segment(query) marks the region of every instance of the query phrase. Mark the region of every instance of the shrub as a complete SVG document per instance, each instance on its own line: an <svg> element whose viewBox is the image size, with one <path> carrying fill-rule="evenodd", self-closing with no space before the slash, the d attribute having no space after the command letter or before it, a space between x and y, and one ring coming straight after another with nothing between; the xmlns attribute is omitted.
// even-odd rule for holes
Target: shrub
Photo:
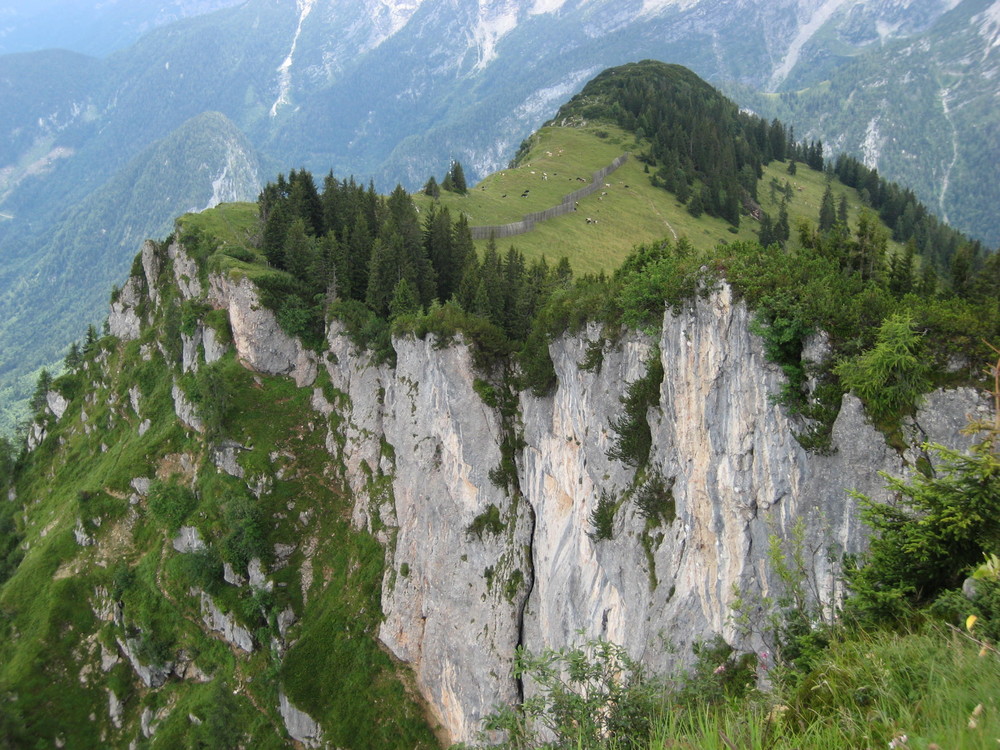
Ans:
<svg viewBox="0 0 1000 750"><path fill-rule="evenodd" d="M914 330L911 317L907 314L894 314L885 320L879 329L875 345L858 356L843 361L834 369L844 386L861 398L876 425L895 427L902 416L914 411L922 394L929 390L931 385L929 368L921 352L922 347L920 338Z"/></svg>
<svg viewBox="0 0 1000 750"><path fill-rule="evenodd" d="M148 499L148 507L152 516L165 526L169 532L173 533L177 531L197 505L198 500L192 491L177 483L174 478L169 481L156 480L151 484Z"/></svg>
<svg viewBox="0 0 1000 750"><path fill-rule="evenodd" d="M617 434L617 439L608 452L608 457L619 460L634 467L641 467L647 463L652 443L651 433L647 417L647 410L659 403L660 388L664 375L659 349L654 349L647 363L645 375L628 385L625 395L620 400L624 407L624 414L611 422L611 429Z"/></svg>
<svg viewBox="0 0 1000 750"><path fill-rule="evenodd" d="M581 646L557 650L547 649L537 656L519 646L515 654L514 676L533 686L532 695L519 706L506 706L486 718L483 727L488 731L501 731L507 734L507 746L520 748L545 746L584 748L607 747L638 747L649 735L650 727L660 701L662 686L648 678L641 666L620 646L604 640L592 640ZM554 737L556 742L543 742L543 735Z"/></svg>
<svg viewBox="0 0 1000 750"><path fill-rule="evenodd" d="M638 511L643 517L654 526L671 523L676 517L675 503L672 491L675 479L665 480L660 474L653 474L635 490L634 496Z"/></svg>
<svg viewBox="0 0 1000 750"><path fill-rule="evenodd" d="M239 570L245 570L253 558L267 559L269 549L266 538L264 518L258 506L249 497L237 496L229 499L225 506L225 517L226 525L229 530L222 541L222 558Z"/></svg>
<svg viewBox="0 0 1000 750"><path fill-rule="evenodd" d="M608 540L613 537L613 524L617 505L613 497L602 490L600 498L590 516L590 521L594 530L588 534L593 541Z"/></svg>
<svg viewBox="0 0 1000 750"><path fill-rule="evenodd" d="M476 516L472 522L467 528L467 533L476 536L477 539L482 540L483 534L487 533L495 536L500 534L505 529L499 510L492 502L483 512Z"/></svg>

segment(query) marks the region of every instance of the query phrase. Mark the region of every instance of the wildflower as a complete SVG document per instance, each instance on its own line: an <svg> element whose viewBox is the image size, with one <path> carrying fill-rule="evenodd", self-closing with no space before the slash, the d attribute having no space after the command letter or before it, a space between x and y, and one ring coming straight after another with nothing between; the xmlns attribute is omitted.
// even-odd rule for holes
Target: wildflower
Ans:
<svg viewBox="0 0 1000 750"><path fill-rule="evenodd" d="M899 748L907 748L908 737L904 732L897 735L889 742L888 747L892 750Z"/></svg>
<svg viewBox="0 0 1000 750"><path fill-rule="evenodd" d="M726 671L726 664L722 663L713 670L713 674L717 675L721 674Z"/></svg>
<svg viewBox="0 0 1000 750"><path fill-rule="evenodd" d="M970 615L966 620L966 627L969 632L971 632L976 623L979 618L975 615Z"/></svg>
<svg viewBox="0 0 1000 750"><path fill-rule="evenodd" d="M768 670L768 661L769 653L766 651L761 651L758 657L759 668L765 672Z"/></svg>

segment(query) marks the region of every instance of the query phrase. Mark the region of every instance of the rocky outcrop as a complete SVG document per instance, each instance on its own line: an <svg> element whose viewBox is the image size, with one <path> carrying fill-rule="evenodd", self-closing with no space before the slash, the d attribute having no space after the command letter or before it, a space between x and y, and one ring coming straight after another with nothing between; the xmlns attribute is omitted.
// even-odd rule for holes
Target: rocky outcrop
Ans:
<svg viewBox="0 0 1000 750"><path fill-rule="evenodd" d="M253 370L270 375L290 375L300 387L310 385L314 382L318 369L316 356L302 346L301 342L282 331L273 312L262 305L255 286L248 278L224 275L212 275L210 279L209 301L216 307L228 309L234 345L240 359Z"/></svg>
<svg viewBox="0 0 1000 750"><path fill-rule="evenodd" d="M322 747L322 731L318 723L307 714L294 706L283 692L279 692L279 710L289 735L304 746L308 748Z"/></svg>
<svg viewBox="0 0 1000 750"><path fill-rule="evenodd" d="M171 394L174 403L175 413L179 420L187 427L201 433L204 429L204 424L198 413L194 404L189 400L184 392L176 382L172 388Z"/></svg>
<svg viewBox="0 0 1000 750"><path fill-rule="evenodd" d="M382 598L385 619L378 636L394 655L412 666L418 685L455 741L472 737L497 702L517 700L517 686L511 674L512 655L519 638L520 614L530 581L530 512L527 504L514 501L491 481L489 472L500 464L501 425L495 412L484 404L474 387L476 378L466 346L436 348L434 340L396 340L397 368L368 367L350 353L351 345L335 328L329 337L336 364L328 365L333 385L343 393L349 419L342 424L343 458L357 496L356 520L388 529L379 536L387 546L388 558Z"/></svg>
<svg viewBox="0 0 1000 750"><path fill-rule="evenodd" d="M173 269L175 282L184 300L189 300L199 298L203 292L199 276L199 269L197 263L188 254L179 241L175 240L167 247L167 256L173 263Z"/></svg>
<svg viewBox="0 0 1000 750"><path fill-rule="evenodd" d="M141 278L132 276L119 292L116 299L112 302L108 318L109 332L124 342L134 340L139 338L142 322L137 313L137 308L141 300L143 292L143 284Z"/></svg>
<svg viewBox="0 0 1000 750"><path fill-rule="evenodd" d="M204 592L197 592L200 598L200 603L203 623L212 631L219 633L226 642L248 653L252 653L254 649L253 637L249 631L237 623L231 614L223 613L208 594Z"/></svg>
<svg viewBox="0 0 1000 750"><path fill-rule="evenodd" d="M454 741L470 741L493 705L519 697L509 666L516 644L538 651L600 637L619 643L652 669L665 670L690 657L690 644L719 632L740 648L755 649L761 644L742 638L728 623L737 596L750 603L775 594L779 585L766 563L770 539L800 537L807 553L811 586L827 604L838 599L836 559L863 548L865 537L852 490L883 501L888 496L878 471L903 474L919 454L899 455L866 420L860 401L845 395L828 456L807 453L794 436L808 426L789 417L772 399L783 383L780 369L766 361L761 341L749 331L750 312L726 286L689 304L677 315L667 312L658 338L632 334L604 347L600 367L588 372L579 366L602 338L598 325L552 343L550 350L559 381L554 393L542 399L523 393L514 426L522 435L515 486L500 488L489 477L500 461L504 427L496 411L484 403L468 349L460 343L439 350L433 340L396 339L397 368L365 364L334 322L327 367L339 403L314 395L314 405L322 414L335 410L342 416L327 445L340 458L356 496L355 521L377 531L387 550L389 563L384 583L382 641L415 671L419 688ZM643 375L650 357L658 356L665 372L658 403L647 414L653 445L644 475L609 454L617 436L610 424L621 416L627 385ZM983 408L974 390L932 394L914 422L914 434L955 446L968 442L957 434L967 412ZM648 524L636 501L637 483L659 479L671 510L658 526ZM618 504L610 539L596 539L591 517L602 496Z"/></svg>

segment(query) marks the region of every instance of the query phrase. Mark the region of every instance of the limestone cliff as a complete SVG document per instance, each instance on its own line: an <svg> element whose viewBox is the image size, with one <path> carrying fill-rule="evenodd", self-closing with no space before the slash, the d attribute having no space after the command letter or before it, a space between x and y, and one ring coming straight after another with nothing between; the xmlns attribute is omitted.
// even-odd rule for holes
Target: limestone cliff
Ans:
<svg viewBox="0 0 1000 750"><path fill-rule="evenodd" d="M665 314L657 335L606 330L594 323L549 345L558 383L547 397L504 391L509 384L476 370L472 350L459 335L453 342L405 337L394 339L395 365L379 363L354 345L340 321L329 322L323 352L314 352L283 332L249 277L233 271L204 275L179 242L165 248L146 244L135 273L113 302L110 330L149 361L156 351L175 351L171 411L193 443L205 439L200 403L184 390L202 366L225 357L230 342L237 361L257 374L290 377L312 410L302 430L321 430L326 480L344 485L349 494L351 523L375 536L386 552L377 638L410 671L431 715L449 741L472 741L495 704L520 700L526 688L511 673L514 650L520 645L536 652L599 637L619 643L654 670L669 670L691 655L690 644L719 633L740 649L760 649L761 643L734 630L729 619L736 596L752 603L777 591L766 557L770 540L801 534L816 594L831 607L839 600L836 559L864 548L865 534L852 491L887 500L880 471L903 475L916 463L925 440L961 447L966 416L988 408L972 389L932 393L906 431L912 447L900 454L867 422L859 400L845 395L828 454L808 453L794 437L807 426L774 402L784 378L750 328L751 313L726 284ZM303 509L290 498L281 509L296 510L295 535L276 540L271 568L254 558L245 570L225 569L229 585L271 591L278 571L292 564L300 567L296 581L303 595L281 612L270 649L281 655L298 639L311 580L322 505ZM645 419L652 439L649 461L639 470L613 455L627 386L645 375L654 356L662 366L663 380ZM218 472L243 483L261 501L279 486L294 458L275 452L248 460L256 447L223 439L204 454ZM190 589L195 622L227 643L238 660L267 649L258 634L218 607L204 590ZM147 335L154 313L166 303L203 305L228 319L228 332L200 318L172 343ZM282 691L272 711L284 718L286 734L311 746L323 745L326 728ZM107 423L143 420L149 408L141 388L128 383L107 401L113 408ZM194 519L168 539L179 555L203 551L210 541ZM53 393L45 425L86 413ZM170 455L163 464L194 481L194 454ZM108 542L78 518L78 544L98 550ZM640 496L655 484L663 510L654 520L642 506ZM614 509L608 533L595 533L594 514L600 505ZM145 504L150 478L134 479L133 505ZM117 692L110 695L112 725L121 730L123 711ZM205 676L179 658L175 675ZM136 426L140 435L161 428L147 418ZM123 639L122 658L136 659ZM34 445L47 438L41 424Z"/></svg>

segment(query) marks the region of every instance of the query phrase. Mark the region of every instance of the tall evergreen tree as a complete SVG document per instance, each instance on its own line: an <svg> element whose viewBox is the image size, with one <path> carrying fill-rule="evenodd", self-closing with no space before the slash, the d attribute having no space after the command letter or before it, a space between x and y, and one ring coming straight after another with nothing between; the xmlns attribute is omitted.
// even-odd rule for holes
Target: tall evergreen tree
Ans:
<svg viewBox="0 0 1000 750"><path fill-rule="evenodd" d="M300 217L296 217L291 223L287 232L283 249L284 264L286 269L300 282L306 285L309 281L309 273L315 263L313 239L308 234L306 221Z"/></svg>
<svg viewBox="0 0 1000 750"><path fill-rule="evenodd" d="M368 223L362 208L358 205L346 244L346 253L348 267L350 296L358 300L365 300L369 283L369 267L371 263L372 251L372 239Z"/></svg>
<svg viewBox="0 0 1000 750"><path fill-rule="evenodd" d="M30 403L30 407L33 414L38 415L46 408L47 402L47 395L51 388L53 379L50 372L44 368L40 372L36 383L36 387Z"/></svg>
<svg viewBox="0 0 1000 750"><path fill-rule="evenodd" d="M836 208L831 185L827 184L826 188L823 195L819 211L819 232L824 233L830 230L836 222Z"/></svg>
<svg viewBox="0 0 1000 750"><path fill-rule="evenodd" d="M837 214L837 221L846 226L848 225L848 202L846 194L842 193L839 202Z"/></svg>
<svg viewBox="0 0 1000 750"><path fill-rule="evenodd" d="M465 175L461 164L457 160L453 162L450 174L453 188L452 189L456 192L463 195L467 193L467 188Z"/></svg>
<svg viewBox="0 0 1000 750"><path fill-rule="evenodd" d="M419 311L421 306L413 287L405 277L398 281L389 304L389 317L391 320L403 315L413 314Z"/></svg>
<svg viewBox="0 0 1000 750"><path fill-rule="evenodd" d="M389 316L389 307L400 279L405 277L402 238L397 234L393 234L386 238L380 237L373 242L368 277L368 285L365 300L368 306L378 315L384 318Z"/></svg>

